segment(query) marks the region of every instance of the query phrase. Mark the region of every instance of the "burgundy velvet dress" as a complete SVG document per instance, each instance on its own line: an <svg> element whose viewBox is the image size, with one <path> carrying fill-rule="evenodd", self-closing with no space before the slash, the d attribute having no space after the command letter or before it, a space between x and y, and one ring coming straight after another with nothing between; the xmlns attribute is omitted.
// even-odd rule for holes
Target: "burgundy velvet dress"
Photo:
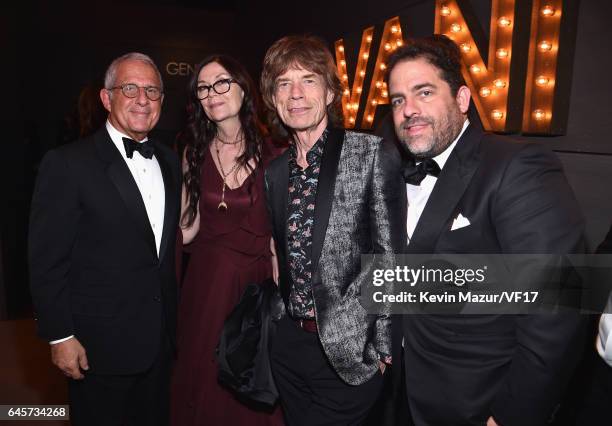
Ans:
<svg viewBox="0 0 612 426"><path fill-rule="evenodd" d="M211 156L208 152L202 166L202 185L200 205L200 229L196 238L188 248L191 253L180 295L178 325L178 358L173 375L172 392L172 426L237 425L283 425L281 410L277 407L273 412L237 400L232 393L218 384L215 351L224 321L239 300L247 284L261 282L271 276L271 270L269 242L271 233L265 202L263 169L260 165L254 173L255 181L249 186L251 179L247 178L241 187L234 189L226 188L225 195L228 210L224 212L218 211L223 180Z"/></svg>

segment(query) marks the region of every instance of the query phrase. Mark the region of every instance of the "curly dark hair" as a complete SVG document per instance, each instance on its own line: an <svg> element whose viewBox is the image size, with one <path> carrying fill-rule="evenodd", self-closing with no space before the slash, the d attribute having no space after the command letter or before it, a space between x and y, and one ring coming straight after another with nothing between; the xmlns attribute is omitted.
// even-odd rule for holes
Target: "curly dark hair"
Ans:
<svg viewBox="0 0 612 426"><path fill-rule="evenodd" d="M450 86L451 94L456 97L459 88L465 84L461 71L461 57L459 49L455 42L444 35L433 35L425 38L415 38L407 40L403 46L399 48L390 56L387 66L387 79L388 79L394 67L399 63L407 60L424 59L440 71L440 77Z"/></svg>
<svg viewBox="0 0 612 426"><path fill-rule="evenodd" d="M213 62L222 66L231 76L244 92L244 96L239 113L239 117L245 142L244 152L236 160L241 168L246 168L249 173L249 194L255 181L256 167L260 164L263 139L265 129L260 118L259 97L255 86L246 69L236 60L229 56L221 54L214 54L206 58L196 66L188 87L189 97L187 108L188 117L185 154L187 168L184 172L183 179L188 198L188 205L181 220L182 226L191 226L195 219L201 194L201 169L205 155L217 133L217 125L208 118L196 94L199 74L203 67ZM255 169L249 163L252 159L255 163Z"/></svg>

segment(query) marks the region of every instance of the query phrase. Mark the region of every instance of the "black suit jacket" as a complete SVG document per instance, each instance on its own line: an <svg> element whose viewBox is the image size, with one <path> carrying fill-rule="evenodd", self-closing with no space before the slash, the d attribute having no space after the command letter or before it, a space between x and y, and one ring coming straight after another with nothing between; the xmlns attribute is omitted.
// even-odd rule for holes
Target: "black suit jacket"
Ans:
<svg viewBox="0 0 612 426"><path fill-rule="evenodd" d="M40 337L50 341L74 335L85 348L91 371L100 374L128 374L146 370L152 363L159 350L164 327L172 343L175 337L176 311L176 286L174 249L180 211L180 173L178 157L171 149L155 143L155 156L162 172L165 189L165 204L164 223L159 258L156 250L154 237L140 192L130 171L106 130L102 128L91 137L49 152L42 161L32 202L29 235L29 252L31 291L36 312Z"/></svg>
<svg viewBox="0 0 612 426"><path fill-rule="evenodd" d="M608 232L604 240L601 242L596 251L597 254L605 254L612 253L612 227L611 227Z"/></svg>
<svg viewBox="0 0 612 426"><path fill-rule="evenodd" d="M402 337L404 344L406 390L413 419L417 425L483 425L492 414L502 426L543 425L551 414L577 360L584 323L578 314L543 315L427 315L399 316L393 319L393 342L395 359L401 356ZM470 125L455 147L442 171L420 218L408 247L408 253L579 253L583 251L583 218L560 163L553 153L539 144L517 143L496 135L486 134ZM451 231L452 221L460 213L470 220L470 226Z"/></svg>

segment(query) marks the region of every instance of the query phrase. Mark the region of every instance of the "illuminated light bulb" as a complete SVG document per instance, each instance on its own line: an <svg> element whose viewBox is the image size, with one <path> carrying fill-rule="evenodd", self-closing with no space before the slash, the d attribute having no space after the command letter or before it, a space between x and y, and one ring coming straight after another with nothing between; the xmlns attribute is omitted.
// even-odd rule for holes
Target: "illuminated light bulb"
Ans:
<svg viewBox="0 0 612 426"><path fill-rule="evenodd" d="M503 27L508 27L510 26L512 22L511 19L510 19L506 17L500 17L498 20L498 24Z"/></svg>
<svg viewBox="0 0 612 426"><path fill-rule="evenodd" d="M544 40L545 41L541 41L538 45L539 50L543 52L546 52L551 50L552 48L552 43L548 41Z"/></svg>
<svg viewBox="0 0 612 426"><path fill-rule="evenodd" d="M509 51L506 49L501 48L496 51L496 56L501 59L504 59L508 57L509 55Z"/></svg>
<svg viewBox="0 0 612 426"><path fill-rule="evenodd" d="M554 15L555 14L555 10L553 6L549 5L545 5L541 10L541 12L542 16L546 17L550 17Z"/></svg>
<svg viewBox="0 0 612 426"><path fill-rule="evenodd" d="M481 68L477 65L471 65L470 67L470 71L473 73L479 73L481 72Z"/></svg>
<svg viewBox="0 0 612 426"><path fill-rule="evenodd" d="M382 83L381 81L377 81L375 84L377 88L381 88L382 87Z"/></svg>
<svg viewBox="0 0 612 426"><path fill-rule="evenodd" d="M387 96L388 98L388 92L385 90L383 90L381 94L381 96L386 98Z"/></svg>
<svg viewBox="0 0 612 426"><path fill-rule="evenodd" d="M391 28L391 32L394 34L398 32L398 30L397 26L392 26Z"/></svg>
<svg viewBox="0 0 612 426"><path fill-rule="evenodd" d="M402 46L403 44L403 42L400 38L396 43L398 47Z"/></svg>
<svg viewBox="0 0 612 426"><path fill-rule="evenodd" d="M342 79L346 81L347 79L348 81L348 78L347 74L344 74L342 77Z"/></svg>
<svg viewBox="0 0 612 426"><path fill-rule="evenodd" d="M366 40L368 43L372 41L372 36L370 35L369 34L366 38Z"/></svg>
<svg viewBox="0 0 612 426"><path fill-rule="evenodd" d="M497 110L493 110L491 114L491 117L496 120L500 120L503 118L504 114L502 111L495 109Z"/></svg>
<svg viewBox="0 0 612 426"><path fill-rule="evenodd" d="M346 61L345 60L341 60L340 62L342 66L346 66Z"/></svg>
<svg viewBox="0 0 612 426"><path fill-rule="evenodd" d="M486 87L482 87L479 92L481 97L487 97L491 94L491 90L490 88L485 86Z"/></svg>
<svg viewBox="0 0 612 426"><path fill-rule="evenodd" d="M471 47L470 44L466 43L462 43L460 46L460 48L463 52L467 53L471 51Z"/></svg>
<svg viewBox="0 0 612 426"><path fill-rule="evenodd" d="M368 115L367 117L367 121L370 122L374 121L373 120L373 116L372 115Z"/></svg>
<svg viewBox="0 0 612 426"><path fill-rule="evenodd" d="M506 82L500 79L495 79L493 83L496 88L505 88L506 86Z"/></svg>
<svg viewBox="0 0 612 426"><path fill-rule="evenodd" d="M389 43L385 43L384 48L386 50L390 50L391 48L391 44Z"/></svg>
<svg viewBox="0 0 612 426"><path fill-rule="evenodd" d="M378 103L378 101L374 99L374 100L371 101L371 105L374 106L376 106Z"/></svg>
<svg viewBox="0 0 612 426"><path fill-rule="evenodd" d="M350 123L354 123L355 122L355 118L354 117L350 117L349 120Z"/></svg>
<svg viewBox="0 0 612 426"><path fill-rule="evenodd" d="M350 93L349 89L345 89L344 91L344 95L347 96L351 95L350 94Z"/></svg>
<svg viewBox="0 0 612 426"><path fill-rule="evenodd" d="M548 78L545 76L541 75L536 78L536 84L539 86L546 86L549 82L549 78Z"/></svg>
<svg viewBox="0 0 612 426"><path fill-rule="evenodd" d="M462 29L461 25L457 23L453 23L450 28L452 32L457 33L461 31Z"/></svg>
<svg viewBox="0 0 612 426"><path fill-rule="evenodd" d="M343 52L344 52L344 47L345 46L341 45L338 47L338 51Z"/></svg>
<svg viewBox="0 0 612 426"><path fill-rule="evenodd" d="M358 94L361 94L362 93L362 89L363 88L359 87L356 89Z"/></svg>
<svg viewBox="0 0 612 426"><path fill-rule="evenodd" d="M535 120L540 121L546 118L546 112L541 109L537 109L533 111L533 115L535 119Z"/></svg>
<svg viewBox="0 0 612 426"><path fill-rule="evenodd" d="M369 55L367 52L365 52L362 54L362 58L365 60L368 59Z"/></svg>
<svg viewBox="0 0 612 426"><path fill-rule="evenodd" d="M386 65L383 63L381 63L379 67L380 67L380 70L384 70L386 69Z"/></svg>
<svg viewBox="0 0 612 426"><path fill-rule="evenodd" d="M364 72L363 70L359 72L359 75L362 77L366 76L365 75L365 70Z"/></svg>
<svg viewBox="0 0 612 426"><path fill-rule="evenodd" d="M442 16L450 16L452 12L450 8L447 6L442 6L440 10L441 17Z"/></svg>

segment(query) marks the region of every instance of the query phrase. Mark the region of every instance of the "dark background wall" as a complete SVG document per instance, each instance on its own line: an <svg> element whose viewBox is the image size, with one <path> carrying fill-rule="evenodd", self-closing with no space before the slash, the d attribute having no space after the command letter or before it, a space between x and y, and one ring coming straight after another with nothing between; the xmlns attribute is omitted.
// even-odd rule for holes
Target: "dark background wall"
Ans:
<svg viewBox="0 0 612 426"><path fill-rule="evenodd" d="M257 80L265 51L273 41L285 34L309 32L321 36L331 44L342 37L347 47L347 61L352 64L363 29L372 25L379 34L385 21L394 16L400 17L404 37L429 35L434 31L434 0L332 1L312 0L306 3L274 0L200 0L53 1L41 1L4 6L0 18L0 44L3 54L3 153L0 160L0 174L3 199L0 211L0 318L29 316L29 297L27 287L26 238L29 201L38 162L43 153L60 143L65 132L64 118L73 110L82 87L94 83L100 84L104 70L113 57L135 49L151 55L161 69L166 87L166 96L162 116L155 132L170 143L184 124L185 87L188 80L187 64L192 66L208 54L222 52L237 56ZM567 130L566 135L554 137L515 137L545 143L558 152L587 219L587 236L592 247L602 239L612 220L612 124L609 97L612 92L612 80L608 76L612 61L605 43L612 38L612 29L604 19L612 14L612 4L602 1L580 1ZM487 39L489 31L490 0L463 0L473 11Z"/></svg>

